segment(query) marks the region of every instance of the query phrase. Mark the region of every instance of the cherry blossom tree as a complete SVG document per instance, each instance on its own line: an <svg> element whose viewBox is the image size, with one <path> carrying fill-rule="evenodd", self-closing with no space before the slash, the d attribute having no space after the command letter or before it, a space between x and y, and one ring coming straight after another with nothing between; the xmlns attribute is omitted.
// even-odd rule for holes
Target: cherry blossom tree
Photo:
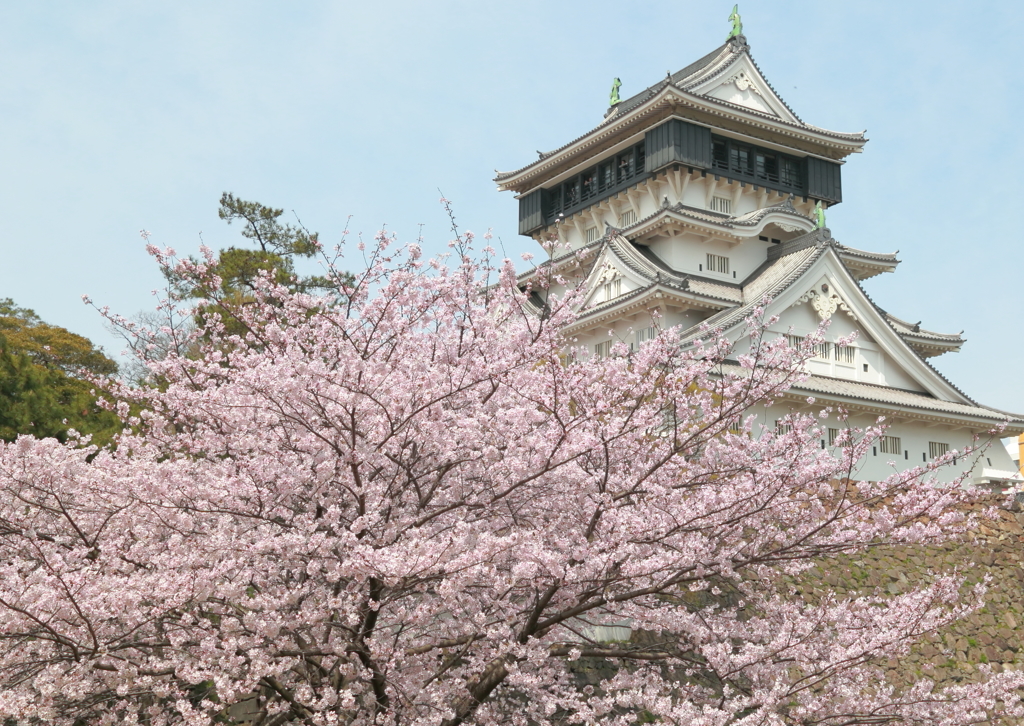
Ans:
<svg viewBox="0 0 1024 726"><path fill-rule="evenodd" d="M1018 714L1019 673L1002 673L940 692L925 680L903 692L886 685L874 664L977 607L981 592L966 593L955 573L939 574L928 587L898 596L868 592L857 598L795 598L790 585L815 563L886 544L942 542L967 526L956 508L965 492L929 484L930 468L854 485L857 463L880 430L844 431L836 447L822 450L819 417L794 414L782 431L761 431L745 416L797 382L810 348L790 351L755 314L743 356L713 330L697 346L682 346L671 329L631 352L620 344L606 359L588 357L560 332L575 319L580 291L550 296L541 315L532 310L511 263L490 264L461 239L448 259L424 261L416 244L400 249L382 234L360 275L339 275L332 296L312 296L262 276L253 300L232 310L230 329L213 316L162 361L148 362L160 387L108 391L126 425L114 449L23 437L0 449L0 715L18 724L424 724L823 724L961 724ZM217 295L212 252L200 263L151 248L163 266Z"/></svg>

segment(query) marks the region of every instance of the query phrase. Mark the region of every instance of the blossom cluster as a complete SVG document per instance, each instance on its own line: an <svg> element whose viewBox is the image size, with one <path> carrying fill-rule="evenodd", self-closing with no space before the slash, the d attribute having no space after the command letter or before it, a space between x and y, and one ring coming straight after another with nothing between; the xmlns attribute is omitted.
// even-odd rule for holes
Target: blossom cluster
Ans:
<svg viewBox="0 0 1024 726"><path fill-rule="evenodd" d="M156 385L140 388L114 385L107 395L125 420L125 431L110 449L24 437L0 448L0 714L19 723L208 724L217 719L266 723L418 725L659 722L692 725L908 723L960 724L1018 714L1019 674L1004 673L941 692L925 680L903 693L885 684L875 662L905 653L914 641L978 607L980 591L965 600L959 580L945 574L923 589L897 596L868 592L855 599L794 600L780 583L833 556L884 544L942 542L966 526L956 506L966 493L930 483L930 469L913 469L877 483L855 482L857 463L881 430L846 431L834 447L821 449L818 417L794 414L784 431L754 430L749 414L799 381L804 352L768 338L755 315L745 356L732 366L733 347L710 329L703 344L684 348L670 329L633 351L594 360L561 334L575 318L581 293L524 289L509 261L490 267L459 244L452 258L429 260L381 235L362 274L342 277L329 298L288 291L265 275L256 296L230 309L243 334L206 315L189 345L149 364ZM216 294L205 267L156 250L162 264ZM543 316L531 313L528 296L547 295Z"/></svg>

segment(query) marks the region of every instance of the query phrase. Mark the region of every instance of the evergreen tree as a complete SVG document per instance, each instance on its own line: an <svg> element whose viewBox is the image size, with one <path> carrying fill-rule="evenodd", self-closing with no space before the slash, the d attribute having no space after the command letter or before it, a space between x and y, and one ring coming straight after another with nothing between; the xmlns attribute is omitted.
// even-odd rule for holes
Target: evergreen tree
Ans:
<svg viewBox="0 0 1024 726"><path fill-rule="evenodd" d="M266 206L260 203L243 200L226 191L220 199L219 217L229 224L238 222L243 225L242 236L254 243L257 249L230 247L220 251L217 273L222 280L222 291L229 295L248 295L252 293L256 279L261 272L272 272L278 282L294 290L301 291L328 287L326 278L315 276L300 277L296 273L294 264L295 258L313 258L320 249L317 233L279 221L285 210Z"/></svg>
<svg viewBox="0 0 1024 726"><path fill-rule="evenodd" d="M122 426L114 414L99 407L92 392L93 384L84 377L88 375L105 376L115 373L118 366L90 341L61 327L46 324L32 310L19 307L11 299L0 299L0 439L11 441L23 434L66 441L69 428L93 436L92 442L104 446Z"/></svg>

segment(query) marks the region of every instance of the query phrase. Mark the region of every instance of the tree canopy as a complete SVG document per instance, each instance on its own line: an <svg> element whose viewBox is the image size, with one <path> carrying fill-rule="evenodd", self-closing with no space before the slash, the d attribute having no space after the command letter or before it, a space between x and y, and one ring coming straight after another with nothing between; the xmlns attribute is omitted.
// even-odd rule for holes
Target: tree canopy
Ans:
<svg viewBox="0 0 1024 726"><path fill-rule="evenodd" d="M117 372L118 366L88 339L60 327L48 324L41 320L33 310L18 306L10 298L2 298L0 302L0 332L11 349L24 353L36 364L61 371L71 376L79 376L83 370L96 375L111 375Z"/></svg>
<svg viewBox="0 0 1024 726"><path fill-rule="evenodd" d="M280 284L295 290L323 289L329 285L325 278L317 276L298 276L295 269L295 260L313 258L320 249L318 234L299 226L282 223L280 219L285 210L267 206L257 202L243 200L226 191L221 197L218 216L229 224L238 223L242 225L241 234L254 245L256 249L231 246L218 252L216 274L221 278L221 293L236 298L252 295L260 273L271 273Z"/></svg>
<svg viewBox="0 0 1024 726"><path fill-rule="evenodd" d="M269 275L280 285L294 292L320 291L327 292L336 288L326 277L318 275L299 275L296 270L296 261L314 258L321 250L318 233L307 231L302 225L295 226L281 222L285 210L241 199L229 192L223 192L217 215L229 224L240 223L242 236L253 246L232 246L219 250L204 261L219 280L215 297L207 289L196 285L187 277L168 269L164 270L176 296L183 298L200 298L206 301L195 310L198 321L214 313L236 332L243 332L244 326L231 310L251 303L260 278Z"/></svg>
<svg viewBox="0 0 1024 726"><path fill-rule="evenodd" d="M854 482L858 462L882 431L843 429L834 446L822 448L819 418L793 413L775 430L755 431L747 414L798 382L819 334L795 351L751 319L747 353L711 332L702 344L684 348L670 329L631 352L620 344L601 360L574 349L561 331L575 320L580 291L549 297L544 317L535 315L509 261L491 271L457 245L455 259L424 261L416 244L399 251L381 237L368 269L323 298L257 277L250 302L235 307L211 269L152 250L169 268L238 318L243 334L212 318L194 334L200 353L149 362L161 388L112 387L129 424L115 448L96 452L27 438L0 447L0 718L69 726L94 723L203 724L222 722L438 726L558 723L736 725L961 724L1021 715L1018 694L1024 675L1007 671L937 691L926 679L900 690L885 683L877 661L903 654L916 639L980 607L981 590L963 590L956 573L942 573L908 593L867 590L842 597L794 598L786 583L828 558L898 543L943 542L967 526L957 507L971 496L958 488L935 486L930 475L958 452L879 482Z"/></svg>
<svg viewBox="0 0 1024 726"><path fill-rule="evenodd" d="M92 436L96 443L106 444L121 425L116 415L99 407L92 392L94 384L82 376L109 376L117 371L117 365L87 339L63 328L45 323L32 310L20 307L9 299L0 299L0 439L11 441L21 434L65 440L69 429Z"/></svg>

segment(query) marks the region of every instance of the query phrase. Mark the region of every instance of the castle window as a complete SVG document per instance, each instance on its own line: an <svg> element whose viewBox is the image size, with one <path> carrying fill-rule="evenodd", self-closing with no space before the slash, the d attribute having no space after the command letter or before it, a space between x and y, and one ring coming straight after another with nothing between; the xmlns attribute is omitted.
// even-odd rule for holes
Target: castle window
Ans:
<svg viewBox="0 0 1024 726"><path fill-rule="evenodd" d="M637 346L656 337L658 332L656 326L651 326L646 328L636 330L635 335Z"/></svg>
<svg viewBox="0 0 1024 726"><path fill-rule="evenodd" d="M839 428L828 428L828 442L830 446L834 446L839 435Z"/></svg>
<svg viewBox="0 0 1024 726"><path fill-rule="evenodd" d="M778 181L779 177L778 168L778 159L776 155L758 151L755 157L755 175L760 179L771 181Z"/></svg>
<svg viewBox="0 0 1024 726"><path fill-rule="evenodd" d="M729 169L729 160L728 143L723 139L713 138L713 164L714 168L725 169Z"/></svg>
<svg viewBox="0 0 1024 726"><path fill-rule="evenodd" d="M557 219L559 215L567 216L599 199L604 198L639 181L646 176L644 143L639 143L607 160L571 177L563 182L545 191L546 202L543 208L545 223L549 224Z"/></svg>
<svg viewBox="0 0 1024 726"><path fill-rule="evenodd" d="M595 167L588 170L581 175L582 179L582 200L586 201L597 195L598 191L598 169Z"/></svg>
<svg viewBox="0 0 1024 726"><path fill-rule="evenodd" d="M617 156L617 180L620 182L625 181L635 175L636 165L636 161L634 152L630 151Z"/></svg>
<svg viewBox="0 0 1024 726"><path fill-rule="evenodd" d="M594 355L599 358L605 358L610 356L612 347L615 341L609 340L594 345Z"/></svg>
<svg viewBox="0 0 1024 726"><path fill-rule="evenodd" d="M594 242L599 239L599 232L597 227L590 227L586 229L586 242L590 243Z"/></svg>
<svg viewBox="0 0 1024 726"><path fill-rule="evenodd" d="M852 365L854 363L855 349L850 346L844 346L834 345L833 349L835 360L838 362Z"/></svg>
<svg viewBox="0 0 1024 726"><path fill-rule="evenodd" d="M708 271L729 274L729 258L727 257L709 253L706 255L707 259L707 267Z"/></svg>
<svg viewBox="0 0 1024 726"><path fill-rule="evenodd" d="M710 203L710 210L726 214L731 214L731 200L723 197L713 196Z"/></svg>
<svg viewBox="0 0 1024 726"><path fill-rule="evenodd" d="M780 184L791 187L800 187L802 184L802 178L799 162L793 159L783 158L781 166Z"/></svg>
<svg viewBox="0 0 1024 726"><path fill-rule="evenodd" d="M606 302L615 298L621 294L621 277L615 277L615 278L602 283L598 296L600 298L599 302Z"/></svg>
<svg viewBox="0 0 1024 726"><path fill-rule="evenodd" d="M882 436L879 442L879 448L883 454L898 454L902 452L901 441L899 437L891 436L885 435L887 436Z"/></svg>
<svg viewBox="0 0 1024 726"><path fill-rule="evenodd" d="M636 223L637 219L636 211L631 209L624 212L620 215L620 223L622 227L626 227Z"/></svg>
<svg viewBox="0 0 1024 726"><path fill-rule="evenodd" d="M580 196L580 185L579 181L575 179L566 183L563 188L564 202L567 207L573 206L579 202Z"/></svg>
<svg viewBox="0 0 1024 726"><path fill-rule="evenodd" d="M723 137L712 136L712 166L733 175L791 191L803 193L802 160L792 157Z"/></svg>
<svg viewBox="0 0 1024 726"><path fill-rule="evenodd" d="M935 442L929 442L929 457L934 459L944 455L949 452L949 446L947 443Z"/></svg>
<svg viewBox="0 0 1024 726"><path fill-rule="evenodd" d="M737 144L731 144L729 157L730 161L730 170L735 171L741 174L750 175L754 173L752 148Z"/></svg>

